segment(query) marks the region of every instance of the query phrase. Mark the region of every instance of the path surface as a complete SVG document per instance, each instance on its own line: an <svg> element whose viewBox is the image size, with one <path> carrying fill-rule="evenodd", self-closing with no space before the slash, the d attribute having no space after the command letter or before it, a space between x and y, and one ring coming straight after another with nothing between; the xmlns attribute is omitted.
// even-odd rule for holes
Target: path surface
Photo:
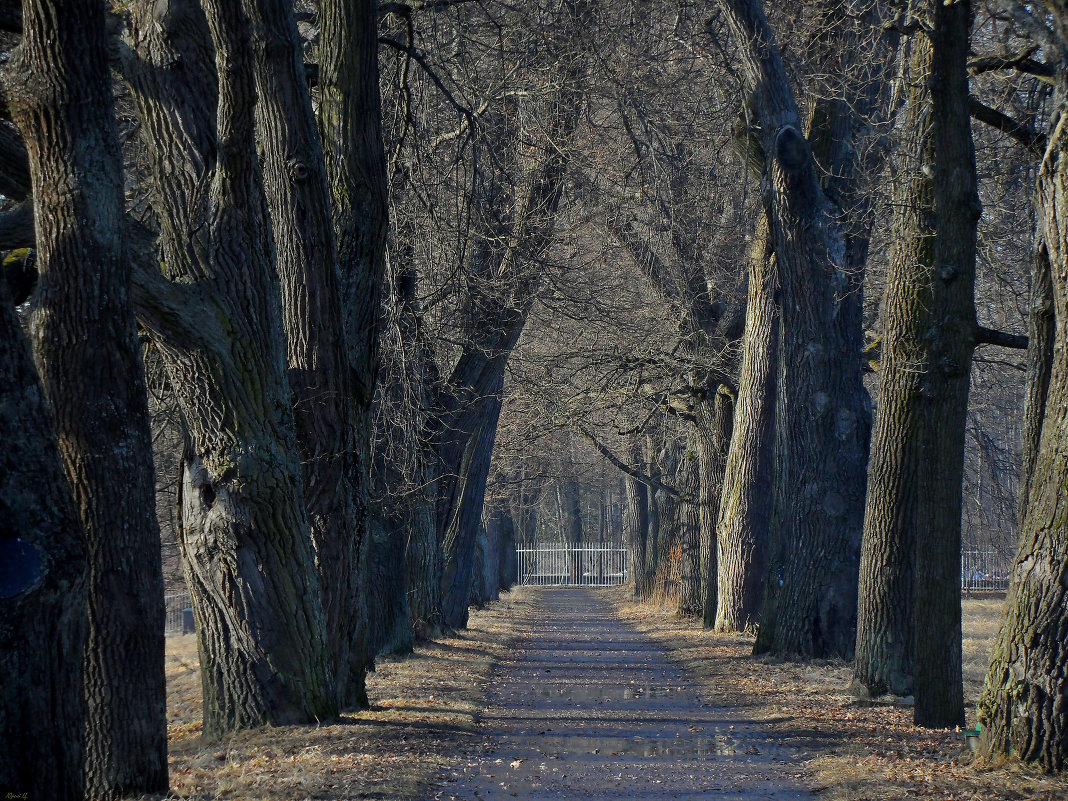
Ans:
<svg viewBox="0 0 1068 801"><path fill-rule="evenodd" d="M586 589L540 590L534 634L519 644L513 659L498 666L481 726L486 744L482 754L437 789L433 798L496 801L517 798L533 801L595 799L675 800L708 799L812 799L797 779L801 769L788 750L776 745L766 727L745 719L744 710L702 703L682 671L670 662L662 648L614 616L608 602Z"/></svg>

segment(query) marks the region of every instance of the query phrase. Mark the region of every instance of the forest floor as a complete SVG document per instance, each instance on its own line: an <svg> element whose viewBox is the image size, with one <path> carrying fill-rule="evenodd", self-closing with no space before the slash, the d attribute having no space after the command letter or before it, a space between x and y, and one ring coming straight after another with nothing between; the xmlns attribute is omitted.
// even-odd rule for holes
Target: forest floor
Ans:
<svg viewBox="0 0 1068 801"><path fill-rule="evenodd" d="M532 597L526 589L505 594L501 601L483 610L472 610L469 628L457 636L418 645L413 656L392 660L380 660L376 671L367 676L371 709L346 715L337 724L317 726L266 727L213 742L204 741L201 736L201 695L195 635L167 639L168 712L171 798L206 800L280 801L426 798L430 787L459 760L480 750L478 720L494 665L509 652L532 618Z"/></svg>
<svg viewBox="0 0 1068 801"><path fill-rule="evenodd" d="M1014 765L990 765L974 758L959 731L921 729L912 725L912 708L887 698L885 702L861 701L848 692L852 672L845 662L790 663L750 656L754 638L748 635L725 635L703 630L698 622L679 618L672 610L635 603L630 592L621 587L599 591L614 604L620 617L667 649L675 662L694 679L701 692L714 703L740 705L756 720L761 720L775 732L776 740L794 749L818 798L830 801L882 801L886 799L938 799L942 801L1068 801L1068 782ZM975 710L1002 611L1002 598L965 598L963 605L964 655L963 663L969 726L975 724Z"/></svg>
<svg viewBox="0 0 1068 801"><path fill-rule="evenodd" d="M914 798L953 801L1068 801L1066 783L1019 767L976 764L958 731L926 731L911 726L911 708L894 703L862 702L849 694L850 669L840 661L798 664L751 657L751 636L715 634L660 607L634 604L627 589L563 590L525 588L506 594L500 602L472 612L470 628L457 637L420 645L413 656L381 662L367 682L372 708L319 727L268 727L208 743L200 737L200 692L195 637L171 637L167 644L168 702L172 798L283 801L362 799L561 799L608 798L673 799L705 798L861 801ZM966 691L971 722L1002 605L999 599L966 599L964 607Z"/></svg>

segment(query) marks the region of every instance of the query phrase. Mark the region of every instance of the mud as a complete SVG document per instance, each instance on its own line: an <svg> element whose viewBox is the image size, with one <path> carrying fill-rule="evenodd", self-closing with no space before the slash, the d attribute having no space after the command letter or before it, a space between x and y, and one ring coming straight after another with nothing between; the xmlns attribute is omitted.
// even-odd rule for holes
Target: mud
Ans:
<svg viewBox="0 0 1068 801"><path fill-rule="evenodd" d="M678 799L791 800L814 798L804 787L795 751L777 742L770 728L747 718L745 708L707 704L693 691L684 673L669 661L663 649L615 617L608 604L587 589L541 589L534 633L519 645L512 659L498 666L481 726L484 740L483 752L459 770L441 778L431 798L497 801L518 798L534 801L593 799Z"/></svg>

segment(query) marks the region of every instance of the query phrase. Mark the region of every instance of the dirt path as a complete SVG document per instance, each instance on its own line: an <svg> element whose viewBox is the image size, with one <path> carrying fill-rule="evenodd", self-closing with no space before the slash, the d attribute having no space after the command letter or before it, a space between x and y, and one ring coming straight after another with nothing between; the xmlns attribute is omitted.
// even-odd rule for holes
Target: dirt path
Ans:
<svg viewBox="0 0 1068 801"><path fill-rule="evenodd" d="M744 708L717 706L702 702L681 670L670 662L663 648L616 617L609 603L587 589L544 589L536 599L536 632L518 646L513 658L498 665L481 725L485 743L482 754L439 784L434 799L570 799L738 799L812 799L800 782L801 769L790 751L776 744L769 727L747 720Z"/></svg>

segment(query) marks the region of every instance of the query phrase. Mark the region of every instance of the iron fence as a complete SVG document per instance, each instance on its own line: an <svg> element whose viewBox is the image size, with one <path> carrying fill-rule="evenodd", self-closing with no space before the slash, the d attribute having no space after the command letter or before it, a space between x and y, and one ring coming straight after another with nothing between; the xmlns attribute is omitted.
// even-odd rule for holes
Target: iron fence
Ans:
<svg viewBox="0 0 1068 801"><path fill-rule="evenodd" d="M961 573L962 591L999 591L1008 589L1011 560L994 549L963 549L961 556Z"/></svg>
<svg viewBox="0 0 1068 801"><path fill-rule="evenodd" d="M527 548L517 548L517 583L521 585L562 586L611 586L625 583L629 577L627 549L592 546L570 546L566 544L553 544Z"/></svg>
<svg viewBox="0 0 1068 801"><path fill-rule="evenodd" d="M165 594L165 601L166 614L165 623L165 636L171 636L191 633L195 631L191 606L191 599L187 590Z"/></svg>

